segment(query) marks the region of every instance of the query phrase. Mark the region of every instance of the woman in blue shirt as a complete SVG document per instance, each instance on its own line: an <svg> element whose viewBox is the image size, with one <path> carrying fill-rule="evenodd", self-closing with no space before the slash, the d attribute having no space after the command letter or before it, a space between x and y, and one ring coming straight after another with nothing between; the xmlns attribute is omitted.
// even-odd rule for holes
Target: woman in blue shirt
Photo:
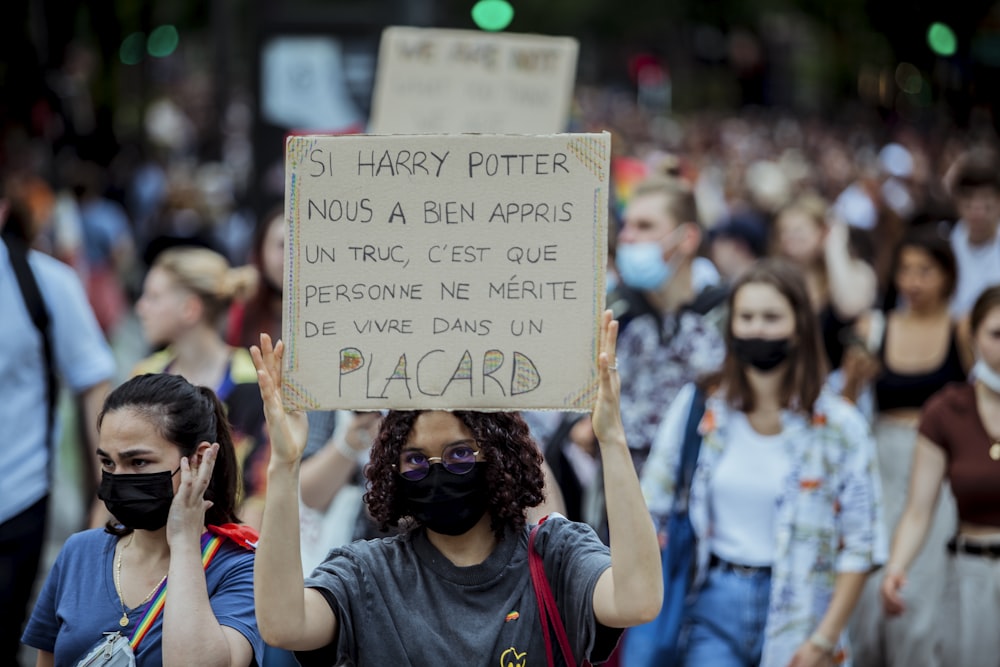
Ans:
<svg viewBox="0 0 1000 667"><path fill-rule="evenodd" d="M47 578L21 641L38 649L37 666L74 665L118 634L131 641L136 665L219 665L244 667L260 663L263 646L255 621L252 578L256 535L239 524L234 512L238 473L230 428L221 403L210 389L194 386L178 375L146 374L127 381L108 396L99 419L98 455L104 472L98 494L114 517L105 528L79 532L66 542Z"/></svg>

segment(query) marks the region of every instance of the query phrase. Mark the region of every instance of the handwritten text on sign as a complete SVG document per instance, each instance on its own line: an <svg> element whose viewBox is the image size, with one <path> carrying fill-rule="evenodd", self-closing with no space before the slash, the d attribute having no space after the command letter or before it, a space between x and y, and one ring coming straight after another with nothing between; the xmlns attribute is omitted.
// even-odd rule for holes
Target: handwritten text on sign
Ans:
<svg viewBox="0 0 1000 667"><path fill-rule="evenodd" d="M597 325L604 295L609 134L532 136L468 135L293 137L286 144L288 244L284 338L287 343L284 396L288 405L309 409L445 408L589 410L596 390Z"/></svg>

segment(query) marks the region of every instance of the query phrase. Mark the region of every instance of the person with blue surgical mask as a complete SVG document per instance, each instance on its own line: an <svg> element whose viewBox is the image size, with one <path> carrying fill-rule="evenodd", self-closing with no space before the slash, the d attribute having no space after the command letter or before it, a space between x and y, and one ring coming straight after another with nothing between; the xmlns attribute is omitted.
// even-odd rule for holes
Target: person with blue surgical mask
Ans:
<svg viewBox="0 0 1000 667"><path fill-rule="evenodd" d="M718 275L708 260L698 255L703 235L692 190L682 180L657 176L638 183L624 211L617 241L615 260L621 284L609 298L609 307L629 311L629 325L621 333L618 356L620 366L629 370L622 388L622 413L635 465L640 472L665 409L684 385L719 368L724 358L724 344L720 328L727 288L718 284Z"/></svg>

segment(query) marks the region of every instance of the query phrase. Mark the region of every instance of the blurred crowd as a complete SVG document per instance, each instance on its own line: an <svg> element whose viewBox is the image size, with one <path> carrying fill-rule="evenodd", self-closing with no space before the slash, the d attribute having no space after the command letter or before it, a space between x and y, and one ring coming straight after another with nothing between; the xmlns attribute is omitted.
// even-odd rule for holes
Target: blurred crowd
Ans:
<svg viewBox="0 0 1000 667"><path fill-rule="evenodd" d="M1000 283L1000 139L990 127L919 126L860 110L812 118L762 107L681 117L646 113L629 92L581 86L576 95L572 129L613 133L608 303L622 323L623 410L637 468L641 473L663 413L684 385L721 365L726 351L718 313L732 285L766 257L781 257L799 268L823 342L822 379L864 413L875 434L888 533L903 514L922 404L950 381L964 381L975 362L969 313L984 290ZM229 407L243 472L242 517L254 524L265 492L262 472L269 454L256 378L246 350L261 330L280 337L283 232L280 188L251 191L248 106L235 102L222 115L222 130L206 126L186 103L182 87L146 109L141 133L96 150L87 131L95 110L70 67L60 80L56 104L40 100L31 125L6 125L0 147L3 199L30 230L32 246L73 267L103 335L119 361L114 383L141 371L172 371L213 389ZM604 531L597 442L585 419L557 414L527 414L569 517ZM662 243L674 273L690 264L690 288L675 304L652 297L668 278L645 283L620 262L624 248L649 240ZM370 431L371 424L351 425L351 415L312 415L311 451L331 467L364 460L365 438L342 435ZM652 236L637 207L649 195L678 202L674 222L695 225L696 235ZM955 529L954 501L944 496L932 529L937 551L919 567L933 574ZM870 630L882 622L875 577L858 611ZM916 653L926 649L919 636L934 625L929 612L904 635ZM208 134L222 132L221 150L212 162L200 157ZM647 377L641 368L650 358L677 370L674 376ZM926 610L936 605L935 578L913 574L912 581L926 581ZM656 357L646 345L667 350L690 336L690 346ZM324 512L334 496L328 488L314 504ZM640 321L652 312L661 318L650 333ZM698 323L678 315L693 302ZM901 399L920 382L931 383L915 396ZM881 643L858 632L862 647ZM102 521L99 506L87 521ZM82 474L88 495L94 480ZM366 533L363 526L339 539ZM675 314L675 329L664 325Z"/></svg>

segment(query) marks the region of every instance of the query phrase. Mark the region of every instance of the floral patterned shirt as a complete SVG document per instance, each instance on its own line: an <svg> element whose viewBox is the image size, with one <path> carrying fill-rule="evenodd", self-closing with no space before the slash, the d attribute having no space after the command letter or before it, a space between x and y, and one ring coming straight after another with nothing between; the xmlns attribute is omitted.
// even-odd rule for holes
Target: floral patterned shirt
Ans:
<svg viewBox="0 0 1000 667"><path fill-rule="evenodd" d="M783 442L792 465L776 504L776 537L769 604L761 667L785 667L822 620L832 599L836 575L842 572L868 572L885 561L888 552L881 506L881 493L874 443L869 427L857 409L835 395L825 393L817 400L812 417L786 410L782 416ZM695 590L704 582L710 556L709 547L712 530L709 491L712 474L726 447L732 408L718 395L709 396L699 430L703 439L689 497L689 516L698 539ZM670 512L685 425L694 395L693 386L686 386L671 405L658 432L640 482L648 505L655 518ZM845 634L841 633L836 652L838 664L851 664Z"/></svg>
<svg viewBox="0 0 1000 667"><path fill-rule="evenodd" d="M662 318L649 314L635 318L621 334L617 347L618 368L622 379L621 398L622 419L637 471L641 471L663 416L683 386L720 368L725 354L725 346L719 328L711 316L683 310L677 314L669 314Z"/></svg>

